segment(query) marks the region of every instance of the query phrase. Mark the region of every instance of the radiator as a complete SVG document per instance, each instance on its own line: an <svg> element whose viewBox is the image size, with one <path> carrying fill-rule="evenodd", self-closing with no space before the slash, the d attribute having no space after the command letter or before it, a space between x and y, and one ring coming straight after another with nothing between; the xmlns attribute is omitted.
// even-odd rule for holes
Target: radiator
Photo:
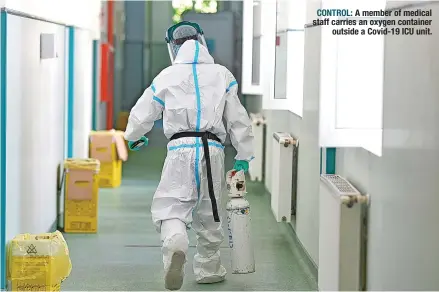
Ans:
<svg viewBox="0 0 439 292"><path fill-rule="evenodd" d="M256 114L250 113L250 115L252 122L254 138L254 147L255 159L251 160L249 164L249 173L251 181L263 181L264 157L265 135L265 126L266 122L264 117L260 114Z"/></svg>
<svg viewBox="0 0 439 292"><path fill-rule="evenodd" d="M292 199L293 185L291 181L293 177L293 161L294 153L298 145L298 140L294 139L289 133L274 132L273 137L272 166L272 174L271 172L272 179L271 206L275 218L277 222L285 221L286 222L291 222L292 208Z"/></svg>
<svg viewBox="0 0 439 292"><path fill-rule="evenodd" d="M320 178L319 205L319 254L318 283L320 291L361 291L362 253L361 255L363 242L362 235L362 204L369 204L369 195L363 196L355 187L344 178L338 175L322 174Z"/></svg>

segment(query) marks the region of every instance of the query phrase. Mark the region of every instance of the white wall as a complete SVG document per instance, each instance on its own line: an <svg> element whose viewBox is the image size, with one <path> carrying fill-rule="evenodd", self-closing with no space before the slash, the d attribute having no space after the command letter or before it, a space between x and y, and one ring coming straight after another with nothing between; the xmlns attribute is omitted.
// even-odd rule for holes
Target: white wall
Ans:
<svg viewBox="0 0 439 292"><path fill-rule="evenodd" d="M319 131L319 84L320 80L319 76L320 64L320 27L306 28L305 35L305 53L303 114L299 144L297 200L296 233L312 259L318 265L319 199L320 156L320 151L318 135ZM312 5L319 5L319 3L312 1ZM317 7L308 10L316 11Z"/></svg>
<svg viewBox="0 0 439 292"><path fill-rule="evenodd" d="M437 226L439 219L439 138L438 134L439 112L438 86L439 82L439 24L437 20L439 13L439 2L411 9L433 9L432 36L387 36L385 46L384 122L383 151L382 157L375 156L361 149L337 149L337 172L345 176L364 192L371 193L371 204L369 213L367 273L368 278L367 282L368 290L417 290L422 291L437 290L439 286L439 278L437 274L439 267L439 234ZM405 3L391 3L400 6Z"/></svg>
<svg viewBox="0 0 439 292"><path fill-rule="evenodd" d="M271 192L272 184L271 180L272 166L271 155L273 152L273 132L287 132L291 134L297 138L300 134L300 127L301 125L300 120L294 120L296 116L292 117L289 111L276 110L274 111L270 110L268 111L264 111L264 115L267 121L266 129L266 133L265 168L265 186L269 192ZM247 97L247 101L251 103L254 96Z"/></svg>
<svg viewBox="0 0 439 292"><path fill-rule="evenodd" d="M7 18L7 145L7 240L22 232L38 233L47 232L56 221L57 185L57 167L65 159L66 113L68 46L66 26L9 14ZM42 0L38 1L26 0L5 0L2 4L11 9L52 21L56 21L75 26L74 61L74 134L73 157L88 157L88 136L91 128L92 88L92 40L100 37L96 33L99 29L99 19L100 1L92 1ZM40 33L55 33L57 58L40 59Z"/></svg>
<svg viewBox="0 0 439 292"><path fill-rule="evenodd" d="M297 197L297 212L295 229L300 241L304 246L313 261L318 265L318 245L319 199L320 151L318 138L319 112L319 93L320 47L320 28L314 27L305 30L305 54L304 85L303 117L302 118L288 111L266 111L265 115L267 119L265 174L271 174L272 135L276 131L284 131L288 132L299 139L299 147ZM315 11L320 5L320 1L309 1L307 12L309 15L308 19L314 18ZM271 175L265 175L265 185L268 191L271 191Z"/></svg>
<svg viewBox="0 0 439 292"><path fill-rule="evenodd" d="M74 1L70 0L2 0L0 5L7 8L25 13L43 18L49 20L90 30L96 35L93 36L97 39L99 38L100 24L99 14L100 15L101 0L78 0Z"/></svg>
<svg viewBox="0 0 439 292"><path fill-rule="evenodd" d="M75 29L75 50L74 79L74 147L74 157L81 158L87 158L89 154L89 136L92 124L92 81L93 43L92 34L88 31L79 29Z"/></svg>
<svg viewBox="0 0 439 292"><path fill-rule="evenodd" d="M64 124L65 64L64 60L65 44L64 40L65 28L59 25L8 15L7 64L7 187L7 240L19 233L26 232L46 232L52 225L56 217L56 190L57 168L64 156ZM54 33L57 39L56 44L58 58L40 60L40 33Z"/></svg>
<svg viewBox="0 0 439 292"><path fill-rule="evenodd" d="M438 97L439 67L439 49L438 24L433 19L432 36L387 36L385 45L384 126L383 142L384 146L382 157L378 157L362 149L352 148L337 148L336 173L347 177L362 192L371 194L371 203L369 214L367 264L367 290L437 290L439 286L439 279L436 274L439 269L439 233L435 223L439 221L439 213L437 209L439 205L439 139L437 127L439 123L439 101ZM319 96L320 29L315 27L306 29L304 97L304 112L302 120L288 112L289 119L285 117L286 111L267 112L268 124L266 156L270 157L272 132L286 130L293 134L300 133L299 153L296 233L314 262L318 265L318 259L319 157L318 132L319 110ZM422 9L433 9L433 17L439 14L439 3L425 4ZM387 4L397 7L407 3L392 2ZM268 175L265 186L270 190L270 179ZM307 2L314 6L320 5L317 1ZM266 172L271 168L267 159ZM317 6L307 11L315 11ZM290 123L285 126L286 119Z"/></svg>

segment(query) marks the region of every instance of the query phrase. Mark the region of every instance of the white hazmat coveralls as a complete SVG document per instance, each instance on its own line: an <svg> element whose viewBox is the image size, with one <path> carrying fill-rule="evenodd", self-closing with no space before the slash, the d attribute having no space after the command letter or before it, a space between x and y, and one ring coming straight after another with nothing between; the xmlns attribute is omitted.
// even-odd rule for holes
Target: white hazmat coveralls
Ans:
<svg viewBox="0 0 439 292"><path fill-rule="evenodd" d="M164 134L168 139L178 132L212 132L224 143L227 133L223 122L225 118L227 130L231 138L232 144L237 151L236 160L245 160L250 161L253 157L253 136L251 122L245 109L240 102L237 93L238 88L236 80L228 69L215 63L207 49L196 40L187 40L180 48L173 65L163 70L146 90L131 110L125 135L126 140L135 141L151 130L155 121L163 117ZM185 261L185 255L188 249L187 227L192 227L197 235L197 252L194 259L193 268L198 283L212 283L222 281L226 274L225 268L221 265L219 249L224 237L221 223L214 221L207 183L206 164L201 139L189 137L172 140L168 143L168 152L164 165L160 182L154 196L151 209L153 222L161 234L163 245L163 259L166 271L172 270L171 261ZM214 189L218 207L220 205L220 196L225 190L224 147L218 142L209 140L209 148Z"/></svg>

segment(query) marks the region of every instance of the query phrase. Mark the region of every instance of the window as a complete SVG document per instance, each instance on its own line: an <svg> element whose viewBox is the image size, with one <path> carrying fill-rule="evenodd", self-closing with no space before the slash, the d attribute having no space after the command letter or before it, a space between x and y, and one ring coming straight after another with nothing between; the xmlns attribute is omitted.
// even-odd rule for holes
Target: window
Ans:
<svg viewBox="0 0 439 292"><path fill-rule="evenodd" d="M252 50L252 85L258 86L260 83L260 72L261 56L260 52L261 48L261 39L262 35L261 26L261 5L257 2L253 2L253 27Z"/></svg>
<svg viewBox="0 0 439 292"><path fill-rule="evenodd" d="M261 23L263 38L261 44L261 61L262 83L261 81L262 90L263 109L270 109L273 107L275 80L274 76L275 72L276 34L276 2L272 0L263 0L261 3Z"/></svg>
<svg viewBox="0 0 439 292"><path fill-rule="evenodd" d="M248 0L243 0L243 30L242 79L241 90L243 94L251 94L258 95L262 94L261 75L262 70L261 69L262 65L261 50L263 39L262 28L261 24L262 20L262 4L260 1Z"/></svg>
<svg viewBox="0 0 439 292"><path fill-rule="evenodd" d="M302 117L303 105L303 82L304 60L304 30L306 11L306 0L290 1L278 0L276 4L276 17L275 60L274 95L265 95L264 109L279 109L288 110Z"/></svg>
<svg viewBox="0 0 439 292"><path fill-rule="evenodd" d="M216 0L172 0L172 4L174 12L173 19L174 23L178 23L182 20L182 16L185 12L189 11L194 10L198 13L216 13L218 4Z"/></svg>
<svg viewBox="0 0 439 292"><path fill-rule="evenodd" d="M382 123L383 101L384 55L384 35L334 35L332 30L342 28L338 26L322 26L320 89L320 147L361 147L379 156L382 154ZM372 3L374 7L368 7L367 10L375 10L384 9L385 2L382 7L377 7L376 3ZM354 28L368 30L371 26L367 25L357 26ZM360 10L366 10L362 6Z"/></svg>

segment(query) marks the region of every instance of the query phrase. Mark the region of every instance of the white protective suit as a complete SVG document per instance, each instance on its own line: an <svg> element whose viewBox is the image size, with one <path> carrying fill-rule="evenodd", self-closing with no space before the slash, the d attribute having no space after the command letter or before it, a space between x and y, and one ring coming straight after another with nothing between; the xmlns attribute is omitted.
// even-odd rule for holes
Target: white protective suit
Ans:
<svg viewBox="0 0 439 292"><path fill-rule="evenodd" d="M208 131L214 134L224 143L226 139L226 131L223 121L223 117L233 145L237 152L235 159L250 161L253 157L253 138L251 122L237 95L238 87L235 79L230 71L221 65L215 64L206 47L194 40L185 41L179 50L173 65L163 70L154 80L152 85L146 89L131 111L125 135L126 140L135 141L151 130L155 121L161 118L162 112L164 133L169 138L180 132L203 132ZM181 262L188 248L187 227L192 227L197 235L197 253L194 259L193 268L198 283L210 283L222 281L227 273L221 264L219 249L224 237L221 222L214 222L207 184L206 165L201 138L181 138L168 142L168 152L164 165L160 183L154 196L151 209L153 221L161 235L163 243L163 257L166 271L165 282L168 276L172 277L171 281L178 282L183 280L178 274L182 273ZM208 141L211 160L214 191L219 206L220 197L225 190L224 147L216 141ZM181 282L174 285L181 286Z"/></svg>

